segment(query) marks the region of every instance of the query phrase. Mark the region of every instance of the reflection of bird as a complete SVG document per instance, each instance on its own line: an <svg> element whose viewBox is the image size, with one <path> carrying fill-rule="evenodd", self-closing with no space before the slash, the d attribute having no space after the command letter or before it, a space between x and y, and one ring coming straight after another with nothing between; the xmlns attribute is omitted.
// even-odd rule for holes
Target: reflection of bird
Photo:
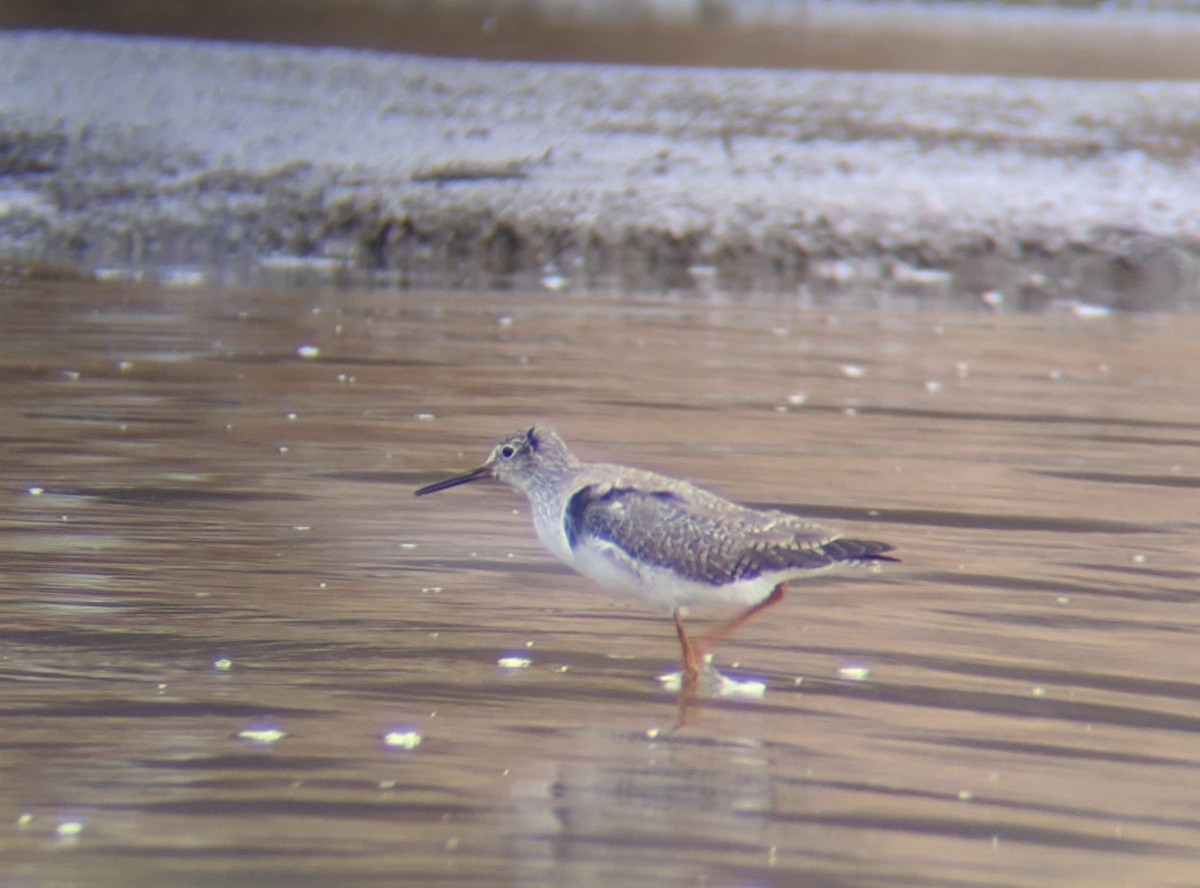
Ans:
<svg viewBox="0 0 1200 888"><path fill-rule="evenodd" d="M787 581L842 564L868 565L897 560L882 554L894 548L886 543L843 538L828 528L779 511L746 508L681 480L618 465L583 463L575 457L552 428L537 426L505 437L480 467L416 490L417 497L483 478L496 478L525 493L532 503L535 532L545 547L566 564L611 591L672 613L682 650L685 692L695 689L700 667L699 652L727 636L745 621L783 598ZM698 646L690 641L681 622L681 607L739 605L745 610L708 633Z"/></svg>

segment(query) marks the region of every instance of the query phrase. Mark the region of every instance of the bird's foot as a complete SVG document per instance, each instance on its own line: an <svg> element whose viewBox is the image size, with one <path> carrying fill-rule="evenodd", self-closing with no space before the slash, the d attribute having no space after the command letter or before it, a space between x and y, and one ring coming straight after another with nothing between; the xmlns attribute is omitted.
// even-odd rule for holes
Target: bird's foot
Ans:
<svg viewBox="0 0 1200 888"><path fill-rule="evenodd" d="M705 654L697 665L696 671L685 670L661 675L658 678L666 690L676 692L687 698L702 697L724 697L733 696L760 697L765 694L766 684L757 680L743 680L723 675L713 664L712 654Z"/></svg>

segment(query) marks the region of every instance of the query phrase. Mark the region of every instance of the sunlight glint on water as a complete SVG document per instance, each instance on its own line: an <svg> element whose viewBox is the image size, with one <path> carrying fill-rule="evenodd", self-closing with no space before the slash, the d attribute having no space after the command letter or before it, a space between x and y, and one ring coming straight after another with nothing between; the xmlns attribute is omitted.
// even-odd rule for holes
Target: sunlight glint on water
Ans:
<svg viewBox="0 0 1200 888"><path fill-rule="evenodd" d="M0 503L0 713L0 853L11 879L111 885L637 884L1188 885L1195 879L1200 822L1200 682L1194 677L1200 379L1195 318L963 315L824 309L522 294L185 292L111 286L0 290ZM483 484L416 501L413 488L480 463L493 440L534 420L552 421L581 456L668 471L753 505L789 509L897 544L902 564L798 584L770 616L748 624L715 652L720 673L763 691L712 697L676 731L676 697L658 678L678 668L670 619L609 600L540 550L519 497Z"/></svg>

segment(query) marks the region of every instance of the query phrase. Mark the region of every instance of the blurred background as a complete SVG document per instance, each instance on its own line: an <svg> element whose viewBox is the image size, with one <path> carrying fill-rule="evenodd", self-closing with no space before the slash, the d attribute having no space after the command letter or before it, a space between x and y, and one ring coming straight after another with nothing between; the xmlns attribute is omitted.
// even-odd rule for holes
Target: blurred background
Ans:
<svg viewBox="0 0 1200 888"><path fill-rule="evenodd" d="M1196 678L1200 456L1200 18L1187 6L652 0L193 0L0 0L0 888L252 888L696 885L827 888L1194 888L1200 868L1200 682ZM500 435L544 418L586 458L645 466L895 545L903 563L802 588L720 647L716 663L759 693L706 699L678 732L679 702L657 677L676 668L676 636L667 617L609 601L538 547L522 501L487 486L417 501L414 489L478 463Z"/></svg>
<svg viewBox="0 0 1200 888"><path fill-rule="evenodd" d="M0 28L41 28L342 47L494 59L878 71L1016 74L1054 77L1188 79L1200 75L1200 41L1189 21L1195 2L946 3L803 0L345 0L175 0L166 3L155 0L9 0L0 7Z"/></svg>

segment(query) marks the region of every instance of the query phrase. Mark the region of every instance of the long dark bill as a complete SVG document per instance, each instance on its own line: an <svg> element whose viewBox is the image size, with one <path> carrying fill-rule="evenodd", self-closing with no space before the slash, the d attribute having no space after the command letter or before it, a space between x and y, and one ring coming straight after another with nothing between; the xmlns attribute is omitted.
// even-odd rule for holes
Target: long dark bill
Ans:
<svg viewBox="0 0 1200 888"><path fill-rule="evenodd" d="M416 490L414 496L422 496L491 476L491 466L486 464L463 474L439 481Z"/></svg>

